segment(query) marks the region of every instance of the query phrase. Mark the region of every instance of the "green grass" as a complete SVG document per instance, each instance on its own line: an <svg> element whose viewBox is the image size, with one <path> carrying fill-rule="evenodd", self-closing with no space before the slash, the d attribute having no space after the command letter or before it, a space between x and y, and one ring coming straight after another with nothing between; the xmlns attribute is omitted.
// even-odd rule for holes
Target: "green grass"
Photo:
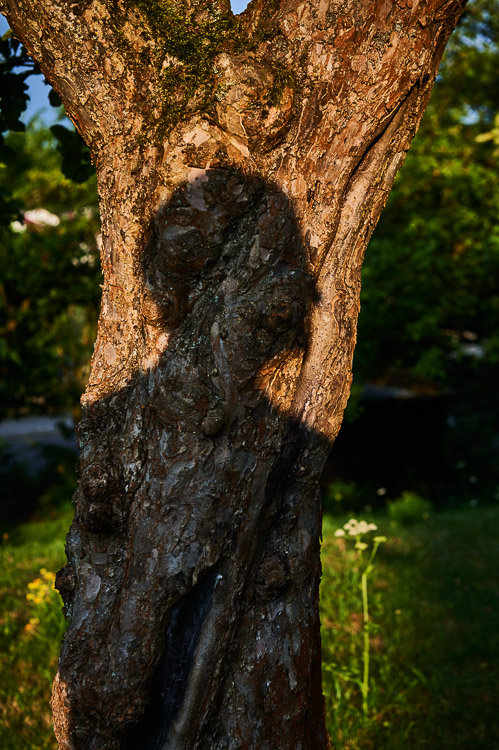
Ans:
<svg viewBox="0 0 499 750"><path fill-rule="evenodd" d="M54 750L57 746L52 731L49 701L52 681L55 674L59 649L65 626L58 593L51 588L48 573L44 575L43 570L55 573L64 563L64 539L71 521L72 508L65 506L55 518L23 524L4 532L0 549L0 747L4 750ZM29 588L30 582L40 580Z"/></svg>
<svg viewBox="0 0 499 750"><path fill-rule="evenodd" d="M368 715L362 711L363 629L358 563L351 539L333 536L346 519L325 518L321 611L324 658L324 688L332 747L339 750L419 750L478 750L499 747L499 734L493 700L499 693L498 667L499 663L499 592L496 550L499 537L499 507L478 507L431 515L427 521L410 526L398 525L381 514L373 519L388 541L380 546L369 580L369 605L372 624L369 631L371 671ZM57 594L46 587L41 569L56 571L64 562L63 540L71 519L71 509L66 506L56 518L28 523L11 529L0 548L0 747L4 750L55 750L48 701L64 624Z"/></svg>
<svg viewBox="0 0 499 750"><path fill-rule="evenodd" d="M499 693L499 594L497 560L499 533L499 508L485 507L436 514L424 523L405 528L378 516L375 520L388 542L380 547L369 582L370 614L375 625L370 634L372 671L369 715L363 716L360 686L354 681L362 672L362 606L353 544L347 539L334 537L334 531L345 521L325 517L321 613L323 638L324 678L328 723L333 748L399 750L407 747L446 750L475 750L499 747L499 729L496 719L495 699Z"/></svg>

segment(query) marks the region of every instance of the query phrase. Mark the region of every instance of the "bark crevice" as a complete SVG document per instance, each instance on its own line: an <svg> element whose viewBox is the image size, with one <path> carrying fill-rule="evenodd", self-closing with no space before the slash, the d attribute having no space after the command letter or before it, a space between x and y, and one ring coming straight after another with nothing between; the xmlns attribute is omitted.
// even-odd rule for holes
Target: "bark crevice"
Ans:
<svg viewBox="0 0 499 750"><path fill-rule="evenodd" d="M149 750L162 750L166 743L170 729L181 707L186 691L198 639L213 602L214 590L221 576L213 567L203 575L201 580L179 601L172 607L165 630L163 652L151 680L148 705L141 721L132 731L127 741L127 749L134 750L139 747Z"/></svg>

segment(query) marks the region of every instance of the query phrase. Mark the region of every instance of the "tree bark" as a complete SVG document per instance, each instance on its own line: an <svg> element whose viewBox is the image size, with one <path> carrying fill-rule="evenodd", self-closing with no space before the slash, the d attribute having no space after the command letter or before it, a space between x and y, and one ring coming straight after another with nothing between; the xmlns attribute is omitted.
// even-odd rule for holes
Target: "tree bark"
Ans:
<svg viewBox="0 0 499 750"><path fill-rule="evenodd" d="M447 40L464 7L465 0L312 0L254 0L242 17L233 18L228 0L80 0L1 0L0 8L63 100L66 109L90 147L97 170L103 234L102 264L104 279L99 329L79 432L81 456L75 518L67 540L68 563L56 578L69 618L53 694L55 729L60 748L268 749L317 750L328 746L321 686L318 608L320 505L317 489L323 462L338 431L349 392L364 251L423 112Z"/></svg>

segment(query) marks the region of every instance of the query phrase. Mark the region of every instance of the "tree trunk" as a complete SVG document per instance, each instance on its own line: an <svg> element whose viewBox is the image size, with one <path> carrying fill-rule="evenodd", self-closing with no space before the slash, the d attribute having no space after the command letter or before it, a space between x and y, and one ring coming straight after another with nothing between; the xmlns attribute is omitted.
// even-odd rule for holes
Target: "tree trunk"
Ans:
<svg viewBox="0 0 499 750"><path fill-rule="evenodd" d="M99 329L79 432L81 456L75 518L67 540L68 563L56 578L70 619L52 695L56 733L60 748L239 749L319 750L328 747L321 684L318 606L320 505L317 489L323 462L338 431L349 391L364 250L422 115L446 41L464 7L464 0L330 0L254 0L242 17L233 18L227 0L80 0L1 0L0 8L66 104L66 109L91 148L97 170L103 230L103 291Z"/></svg>

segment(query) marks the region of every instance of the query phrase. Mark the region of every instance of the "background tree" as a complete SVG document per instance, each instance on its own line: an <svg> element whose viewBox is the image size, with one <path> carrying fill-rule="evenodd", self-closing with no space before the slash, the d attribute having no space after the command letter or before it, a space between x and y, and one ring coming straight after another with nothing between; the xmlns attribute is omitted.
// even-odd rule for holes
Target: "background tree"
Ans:
<svg viewBox="0 0 499 750"><path fill-rule="evenodd" d="M0 227L0 262L3 270L0 288L0 416L74 409L88 376L88 361L95 336L101 279L97 241L99 223L95 195L95 179L79 186L61 174L60 158L55 149L55 139L50 132L38 125L23 132L8 134L4 144L16 157L0 165L2 185L8 186L10 203L17 208Z"/></svg>
<svg viewBox="0 0 499 750"><path fill-rule="evenodd" d="M447 469L455 475L455 463L466 459L468 473L482 478L497 473L495 437L499 431L497 398L499 307L498 153L492 137L485 135L493 131L497 108L499 57L499 3L476 1L469 5L449 43L422 123L371 241L363 269L358 343L354 360L354 376L359 384L367 381L384 385L409 386L422 393L436 394L446 389L454 394L453 419L446 435Z"/></svg>
<svg viewBox="0 0 499 750"><path fill-rule="evenodd" d="M93 2L82 4L6 1L1 4L12 27L41 65L90 147L97 170L103 228L103 303L80 434L82 455L75 521L68 539L68 565L58 580L70 617L54 692L56 727L60 747L242 747L326 747L320 679L317 604L320 520L317 483L328 447L337 432L348 393L358 305L360 264L365 246L424 109L445 44L464 3L344 3L252 2L242 19L233 19L228 2Z"/></svg>
<svg viewBox="0 0 499 750"><path fill-rule="evenodd" d="M27 79L41 73L19 42L8 30L0 40L0 259L2 269L0 289L0 417L28 412L74 409L88 374L88 361L96 329L100 274L96 239L99 229L95 180L87 149L79 135L60 124L53 125L50 132L39 123L33 122L28 130L20 119L28 103ZM50 100L56 107L60 102L52 90Z"/></svg>
<svg viewBox="0 0 499 750"><path fill-rule="evenodd" d="M435 383L444 382L448 371L450 353L461 354L462 332L472 331L490 353L497 348L499 246L497 220L499 197L497 182L497 155L492 141L483 141L481 135L492 130L497 109L499 9L497 2L484 4L476 1L469 6L447 49L423 122L373 237L363 270L362 314L360 318L360 343L356 352L356 369L363 378L396 380L424 378Z"/></svg>

